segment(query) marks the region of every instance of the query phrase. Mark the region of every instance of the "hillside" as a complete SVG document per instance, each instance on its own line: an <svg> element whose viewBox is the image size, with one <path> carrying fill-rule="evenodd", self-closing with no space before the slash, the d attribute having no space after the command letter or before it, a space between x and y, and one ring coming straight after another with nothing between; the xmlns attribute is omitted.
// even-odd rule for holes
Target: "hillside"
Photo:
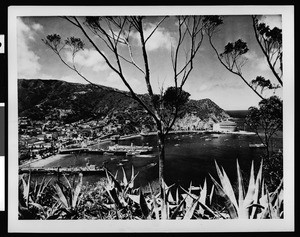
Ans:
<svg viewBox="0 0 300 237"><path fill-rule="evenodd" d="M132 99L124 95L117 93L106 87L100 85L100 88L90 85L79 84L56 80L51 80L31 79L33 80L18 79L18 89L19 117L28 117L34 120L58 120L67 123L74 122L82 119L86 120L97 119L103 120L106 125L110 123L124 125L125 123L129 130L140 130L143 125L147 125L153 129L154 124L152 120L138 103ZM175 128L182 129L202 129L212 125L214 123L225 119L229 117L226 112L209 99L191 100L185 105L182 115L175 124ZM147 95L141 95L145 99Z"/></svg>

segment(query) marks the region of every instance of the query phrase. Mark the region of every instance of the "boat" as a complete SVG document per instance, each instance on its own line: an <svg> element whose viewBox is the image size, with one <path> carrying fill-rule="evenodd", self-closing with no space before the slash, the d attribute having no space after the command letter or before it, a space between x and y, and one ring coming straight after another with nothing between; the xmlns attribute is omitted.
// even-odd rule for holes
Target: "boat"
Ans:
<svg viewBox="0 0 300 237"><path fill-rule="evenodd" d="M153 162L149 164L145 167L148 168L153 167L157 165L157 163L155 162Z"/></svg>
<svg viewBox="0 0 300 237"><path fill-rule="evenodd" d="M265 144L261 143L259 144L249 144L249 147L252 148L265 148L266 147Z"/></svg>
<svg viewBox="0 0 300 237"><path fill-rule="evenodd" d="M103 151L106 152L110 152L116 155L130 155L143 154L152 152L153 148L154 147L148 146L136 146L132 144L130 146L126 145L121 145L115 144L117 145L109 146L107 150Z"/></svg>
<svg viewBox="0 0 300 237"><path fill-rule="evenodd" d="M102 149L90 149L89 148L88 153L95 154L103 154L104 152L104 150Z"/></svg>
<svg viewBox="0 0 300 237"><path fill-rule="evenodd" d="M148 132L142 131L140 133L141 136L148 136L150 134Z"/></svg>
<svg viewBox="0 0 300 237"><path fill-rule="evenodd" d="M138 154L140 155L135 155L135 157L140 158L152 158L157 157L155 155L147 154Z"/></svg>
<svg viewBox="0 0 300 237"><path fill-rule="evenodd" d="M103 155L114 155L114 153L112 152L105 151L107 152L103 152Z"/></svg>
<svg viewBox="0 0 300 237"><path fill-rule="evenodd" d="M213 134L212 137L213 138L215 139L220 137L220 135L218 134Z"/></svg>
<svg viewBox="0 0 300 237"><path fill-rule="evenodd" d="M140 153L135 151L127 151L126 154L126 156L133 156L140 155Z"/></svg>

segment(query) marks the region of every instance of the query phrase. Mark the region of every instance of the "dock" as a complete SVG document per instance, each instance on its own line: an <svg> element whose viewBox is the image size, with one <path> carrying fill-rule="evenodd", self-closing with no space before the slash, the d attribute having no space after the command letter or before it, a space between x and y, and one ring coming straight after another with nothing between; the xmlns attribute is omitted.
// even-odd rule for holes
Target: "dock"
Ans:
<svg viewBox="0 0 300 237"><path fill-rule="evenodd" d="M94 166L90 167L59 167L39 168L29 168L31 167L21 168L19 170L19 174L28 173L30 173L35 174L33 173L42 174L49 174L68 173L70 174L74 173L93 174L98 174L96 173L102 174L106 173L105 172L103 168L99 168Z"/></svg>
<svg viewBox="0 0 300 237"><path fill-rule="evenodd" d="M86 148L71 148L69 149L61 149L57 152L60 154L67 154L81 152L86 152L90 149Z"/></svg>

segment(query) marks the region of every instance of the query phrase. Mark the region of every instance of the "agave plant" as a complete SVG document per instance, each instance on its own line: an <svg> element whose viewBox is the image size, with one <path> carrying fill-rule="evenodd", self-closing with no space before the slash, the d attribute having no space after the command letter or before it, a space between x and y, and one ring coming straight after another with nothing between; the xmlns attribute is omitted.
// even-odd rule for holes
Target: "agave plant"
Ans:
<svg viewBox="0 0 300 237"><path fill-rule="evenodd" d="M176 189L175 194L172 194L172 188L175 185L167 186L164 182L163 184L165 187L165 204L163 201L162 195L159 193L155 195L150 185L150 195L146 196L141 192L137 195L130 195L130 197L133 201L139 205L143 213L144 218L149 219L160 219L165 220L170 219L182 219L205 218L217 218L217 215L208 207L207 202L211 203L211 198L209 198L207 200L207 185L205 180L203 186L195 187L191 183L188 191L179 185ZM199 195L193 193L194 190L199 191ZM210 193L210 197L211 197L213 192L213 186ZM161 187L161 192L164 190Z"/></svg>
<svg viewBox="0 0 300 237"><path fill-rule="evenodd" d="M123 173L122 181L118 181L117 176L118 178L118 172L114 175L109 171L105 168L106 178L107 181L105 185L106 194L108 195L108 203L103 204L110 212L114 220L115 219L131 219L138 216L137 211L135 206L131 205L132 203L131 198L130 200L130 195L134 195L138 193L139 189L134 189L134 181L138 174L134 174L134 167L132 166L131 178L128 181L125 171L122 166L122 175Z"/></svg>
<svg viewBox="0 0 300 237"><path fill-rule="evenodd" d="M210 174L210 176L215 186L216 193L224 199L225 208L230 218L234 219L239 218L243 219L266 218L280 218L283 214L283 187L282 182L275 192L271 193L268 192L264 184L262 173L263 161L261 161L259 169L257 174L255 178L254 171L254 163L252 162L249 181L247 192L245 192L245 185L242 177L242 173L237 160L237 190L238 194L236 196L232 184L223 168L220 169L216 161L215 162L216 170L221 183L220 185ZM225 218L228 217L223 213L218 213Z"/></svg>
<svg viewBox="0 0 300 237"><path fill-rule="evenodd" d="M80 201L80 197L82 186L82 178L83 176L81 172L79 175L79 179L76 185L74 181L72 186L70 182L70 181L63 175L65 181L65 185L62 181L58 180L54 186L53 186L55 190L55 193L53 197L57 202L59 205L59 209L60 213L65 213L65 217L64 215L63 218L70 219L74 219L78 218L79 213L78 212L78 206Z"/></svg>
<svg viewBox="0 0 300 237"><path fill-rule="evenodd" d="M51 207L50 201L45 201L47 193L51 179L46 181L45 176L41 182L35 181L34 185L32 185L31 178L31 174L28 175L27 183L23 174L20 179L19 200L19 218L24 219L52 219L56 217L56 210L55 206Z"/></svg>

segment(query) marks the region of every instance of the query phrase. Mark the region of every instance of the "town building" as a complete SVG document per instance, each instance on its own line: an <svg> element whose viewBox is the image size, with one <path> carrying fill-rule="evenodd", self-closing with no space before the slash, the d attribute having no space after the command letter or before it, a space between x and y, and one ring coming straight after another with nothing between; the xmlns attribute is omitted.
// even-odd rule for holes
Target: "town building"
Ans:
<svg viewBox="0 0 300 237"><path fill-rule="evenodd" d="M213 124L213 131L222 132L232 132L236 131L237 124L235 122L231 121L224 121L219 123Z"/></svg>

